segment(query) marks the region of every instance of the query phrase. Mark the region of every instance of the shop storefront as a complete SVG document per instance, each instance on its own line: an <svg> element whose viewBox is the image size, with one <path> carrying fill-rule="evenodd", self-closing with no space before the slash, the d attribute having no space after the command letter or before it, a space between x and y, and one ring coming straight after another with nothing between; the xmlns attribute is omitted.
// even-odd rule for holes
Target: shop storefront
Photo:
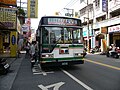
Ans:
<svg viewBox="0 0 120 90"><path fill-rule="evenodd" d="M94 33L95 39L95 47L100 49L99 50L99 51L104 52L107 50L107 27L101 27L100 29L96 29L94 30L95 34Z"/></svg>
<svg viewBox="0 0 120 90"><path fill-rule="evenodd" d="M120 47L120 25L118 25L114 26L108 27L109 41L109 45L114 44L117 46L115 47Z"/></svg>
<svg viewBox="0 0 120 90"><path fill-rule="evenodd" d="M16 16L17 18L16 12L16 8L10 8L4 7L0 7L0 16L1 14L0 21L0 25L1 23L0 30L0 57L16 57L17 55L16 50L17 52L17 27L16 29L17 25L17 21Z"/></svg>
<svg viewBox="0 0 120 90"><path fill-rule="evenodd" d="M89 38L89 49L94 48L94 45L96 45L94 44L94 37L93 37L93 33L90 25L89 35L88 35L88 27L85 27L83 28L83 40L84 40L84 44L86 49L88 47L88 42L87 42ZM88 37L89 36L89 37Z"/></svg>

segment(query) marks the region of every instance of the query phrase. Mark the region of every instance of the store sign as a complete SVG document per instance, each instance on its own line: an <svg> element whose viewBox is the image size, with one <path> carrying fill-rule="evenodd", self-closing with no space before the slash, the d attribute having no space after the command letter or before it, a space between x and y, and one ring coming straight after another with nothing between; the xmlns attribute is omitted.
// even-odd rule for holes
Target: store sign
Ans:
<svg viewBox="0 0 120 90"><path fill-rule="evenodd" d="M108 7L107 4L107 0L102 0L102 11L106 12Z"/></svg>
<svg viewBox="0 0 120 90"><path fill-rule="evenodd" d="M12 39L11 40L13 46L16 42L16 38L13 34L12 36Z"/></svg>
<svg viewBox="0 0 120 90"><path fill-rule="evenodd" d="M0 2L5 4L16 5L16 3L17 5L16 0L0 0Z"/></svg>
<svg viewBox="0 0 120 90"><path fill-rule="evenodd" d="M3 26L8 28L9 29L15 29L16 27L16 9L14 8L6 8L0 7L0 24L1 22Z"/></svg>
<svg viewBox="0 0 120 90"><path fill-rule="evenodd" d="M22 31L24 32L28 32L29 30L29 26L27 25L22 25Z"/></svg>
<svg viewBox="0 0 120 90"><path fill-rule="evenodd" d="M38 16L38 0L28 0L27 3L28 1L27 6L27 17L32 18L37 18Z"/></svg>
<svg viewBox="0 0 120 90"><path fill-rule="evenodd" d="M120 25L115 26L109 27L108 28L108 33L116 32L120 32Z"/></svg>

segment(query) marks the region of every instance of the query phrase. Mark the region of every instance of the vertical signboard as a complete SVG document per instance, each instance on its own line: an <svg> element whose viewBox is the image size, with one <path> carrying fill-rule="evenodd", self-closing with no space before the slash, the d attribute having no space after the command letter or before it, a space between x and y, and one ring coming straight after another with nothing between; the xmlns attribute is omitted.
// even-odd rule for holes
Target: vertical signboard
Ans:
<svg viewBox="0 0 120 90"><path fill-rule="evenodd" d="M103 12L107 12L108 6L108 1L106 0L102 0L102 10Z"/></svg>
<svg viewBox="0 0 120 90"><path fill-rule="evenodd" d="M11 31L10 34L10 56L12 57L16 57L17 55L17 32L15 31Z"/></svg>
<svg viewBox="0 0 120 90"><path fill-rule="evenodd" d="M27 6L27 17L30 18L37 18L38 16L38 0L28 0L27 3L28 1Z"/></svg>

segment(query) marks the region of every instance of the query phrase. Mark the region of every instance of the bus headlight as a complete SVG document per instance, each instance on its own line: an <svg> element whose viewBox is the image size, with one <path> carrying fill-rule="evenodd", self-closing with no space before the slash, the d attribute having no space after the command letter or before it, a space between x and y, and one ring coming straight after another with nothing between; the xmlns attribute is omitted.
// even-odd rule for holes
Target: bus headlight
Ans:
<svg viewBox="0 0 120 90"><path fill-rule="evenodd" d="M41 58L52 58L53 56L53 54L46 54L41 56L43 57Z"/></svg>
<svg viewBox="0 0 120 90"><path fill-rule="evenodd" d="M83 54L81 53L74 53L74 56L77 57L83 57Z"/></svg>

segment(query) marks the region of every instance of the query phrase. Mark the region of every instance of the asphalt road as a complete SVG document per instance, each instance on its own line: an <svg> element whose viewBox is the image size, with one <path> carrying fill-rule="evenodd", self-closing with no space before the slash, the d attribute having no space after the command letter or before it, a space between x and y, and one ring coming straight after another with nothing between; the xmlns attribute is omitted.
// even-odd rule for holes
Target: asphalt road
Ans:
<svg viewBox="0 0 120 90"><path fill-rule="evenodd" d="M92 55L87 55L85 59L85 63L80 65L77 65L69 67L58 67L45 68L42 70L40 70L38 66L34 66L36 67L33 69L31 69L31 67L29 57L23 58L22 62L16 76L13 84L11 88L11 90L120 90L120 59L107 58L106 56L102 55L94 55L90 54Z"/></svg>

